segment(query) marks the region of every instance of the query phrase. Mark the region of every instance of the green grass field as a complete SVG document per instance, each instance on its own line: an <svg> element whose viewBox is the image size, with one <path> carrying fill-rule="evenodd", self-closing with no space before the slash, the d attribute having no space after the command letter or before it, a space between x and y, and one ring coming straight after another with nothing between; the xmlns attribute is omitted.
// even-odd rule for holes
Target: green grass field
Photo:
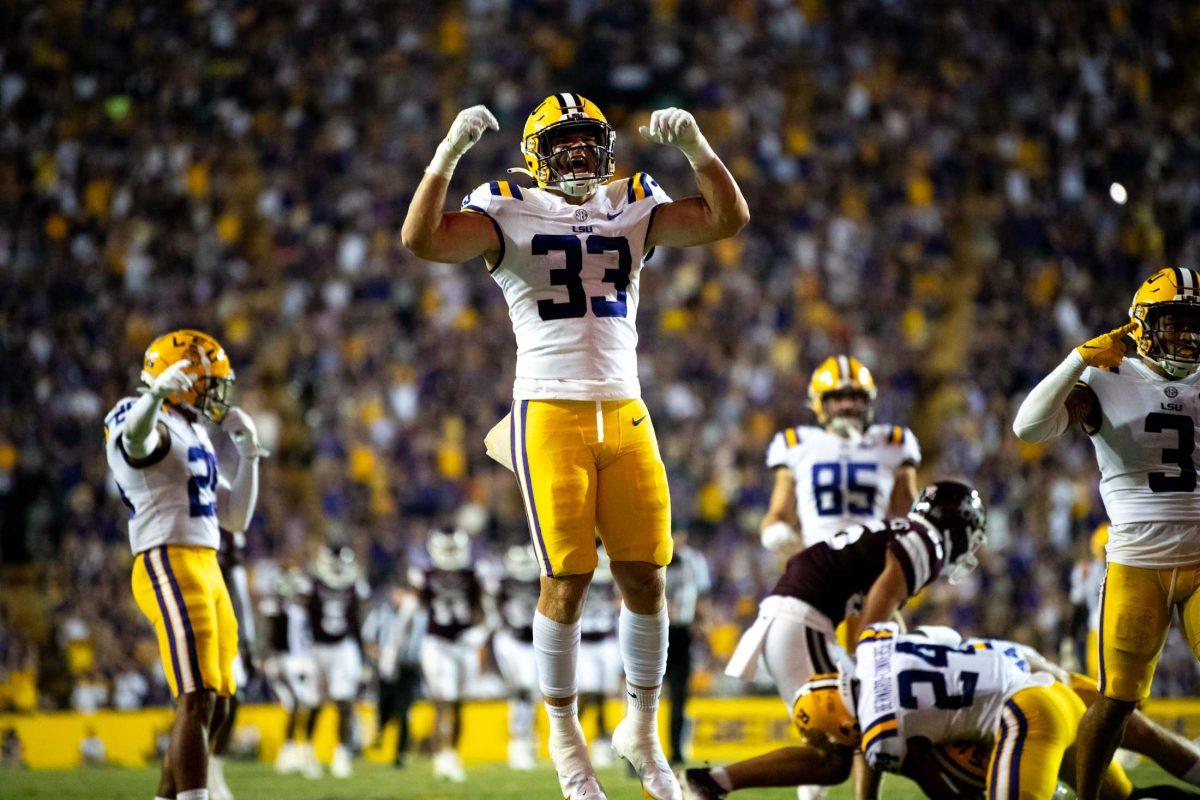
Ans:
<svg viewBox="0 0 1200 800"><path fill-rule="evenodd" d="M557 784L549 768L532 773L514 773L500 766L470 769L468 783L455 786L433 780L428 760L417 760L403 770L359 763L355 776L347 780L322 779L316 782L293 776L279 777L262 764L230 764L226 776L238 800L437 800L537 800L557 798ZM99 768L57 772L0 771L0 797L10 800L29 798L61 800L152 800L158 773L150 769ZM636 800L642 796L639 785L617 769L602 772L606 792L611 800ZM920 796L909 782L889 775L880 794L886 800L914 800ZM793 790L760 790L736 794L738 800L792 800L796 796ZM1135 784L1144 786L1172 781L1155 767L1140 767L1131 774ZM851 796L847 787L837 787L830 794L830 800L845 800Z"/></svg>

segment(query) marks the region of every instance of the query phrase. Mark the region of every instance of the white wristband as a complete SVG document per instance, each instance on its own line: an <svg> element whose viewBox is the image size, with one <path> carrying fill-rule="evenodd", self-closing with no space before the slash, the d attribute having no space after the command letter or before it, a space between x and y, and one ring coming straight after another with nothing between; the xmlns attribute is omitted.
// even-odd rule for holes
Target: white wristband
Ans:
<svg viewBox="0 0 1200 800"><path fill-rule="evenodd" d="M701 134L696 144L687 149L681 149L693 169L696 170L706 167L716 158L716 154L708 143L705 137Z"/></svg>
<svg viewBox="0 0 1200 800"><path fill-rule="evenodd" d="M442 176L449 180L452 176L458 162L463 154L454 150L447 140L443 139L439 144L431 161L425 172Z"/></svg>

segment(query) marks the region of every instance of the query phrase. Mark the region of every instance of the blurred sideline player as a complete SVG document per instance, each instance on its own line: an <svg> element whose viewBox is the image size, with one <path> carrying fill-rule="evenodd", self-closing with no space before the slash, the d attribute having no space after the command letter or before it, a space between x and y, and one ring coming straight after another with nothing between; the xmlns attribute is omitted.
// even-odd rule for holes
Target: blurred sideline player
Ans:
<svg viewBox="0 0 1200 800"><path fill-rule="evenodd" d="M540 567L529 545L512 545L507 549L503 561L504 572L493 592L500 626L492 642L497 666L509 692L508 714L509 724L508 763L510 769L530 770L536 767L535 748L533 738L534 716L534 701L538 688L532 628L539 592Z"/></svg>
<svg viewBox="0 0 1200 800"><path fill-rule="evenodd" d="M434 775L457 783L467 780L457 749L461 735L462 702L467 693L469 679L478 673L481 641L477 637L483 617L481 581L471 563L471 552L468 534L460 529L450 532L435 530L430 533L427 548L432 566L424 570L413 570L410 579L427 614L427 631L421 646L421 662L426 696L434 705L435 716L432 738Z"/></svg>
<svg viewBox="0 0 1200 800"><path fill-rule="evenodd" d="M670 499L664 466L638 380L636 319L641 268L656 246L688 247L731 237L747 223L750 214L736 182L708 144L691 114L676 107L655 111L639 132L652 142L677 146L691 164L700 194L673 202L649 175L639 172L615 181L615 131L594 102L567 91L546 97L528 117L520 144L534 188L503 180L486 183L467 195L459 212L444 213L448 184L459 159L497 120L483 105L461 111L426 170L402 227L402 240L419 258L456 263L480 256L504 293L518 345L513 410L498 428L500 460L514 466L544 577L533 631L539 678L550 721L550 751L564 796L576 800L603 799L576 713L579 615L597 559L594 539L598 533L613 560L611 569L624 601L618 626L629 699L627 716L613 733L614 749L634 766L647 793L656 800L678 800L681 792L658 742L656 712L668 648L663 568L671 559Z"/></svg>
<svg viewBox="0 0 1200 800"><path fill-rule="evenodd" d="M945 573L951 583L962 581L978 562L974 552L985 542L986 513L978 492L967 483L945 480L926 486L906 516L852 527L789 558L785 572L770 595L761 602L758 620L743 634L725 671L728 675L745 680L754 678L760 657L790 713L801 687L814 675L836 672L838 663L847 660L844 650L829 640L848 609L861 603L863 625L891 618L907 600ZM708 781L724 792L752 787L823 785L840 781L814 780L800 748L787 746L758 757L707 772L688 770L689 779ZM861 788L875 782L864 773L857 780ZM804 795L821 794L817 788L804 786Z"/></svg>
<svg viewBox="0 0 1200 800"><path fill-rule="evenodd" d="M418 695L420 686L420 650L427 624L427 616L415 591L401 580L392 586L389 596L368 614L363 627L363 635L369 655L375 663L379 681L375 746L379 747L386 727L394 715L398 722L398 741L393 763L398 767L404 766L410 741L409 712Z"/></svg>
<svg viewBox="0 0 1200 800"><path fill-rule="evenodd" d="M704 626L707 622L711 577L706 558L702 552L688 543L689 535L685 528L675 532L675 555L667 571L667 592L670 623L668 658L665 684L670 701L670 762L681 766L685 759L686 706L690 691L690 679L693 668L692 646L693 638L693 626Z"/></svg>
<svg viewBox="0 0 1200 800"><path fill-rule="evenodd" d="M768 509L761 523L762 545L773 552L790 553L825 540L852 525L901 516L908 512L917 494L917 472L922 456L916 436L906 427L874 423L877 388L868 368L852 356L834 355L822 362L812 375L808 392L809 404L819 424L794 426L777 433L768 447L766 463L776 476ZM847 649L844 628L838 629L839 643Z"/></svg>
<svg viewBox="0 0 1200 800"><path fill-rule="evenodd" d="M354 724L354 704L363 670L361 627L361 604L369 598L370 590L360 571L352 549L346 546L335 548L327 545L321 548L311 570L311 584L308 599L308 617L312 639L312 656L316 666L321 701L333 701L337 714L337 744L330 767L330 774L336 778L349 778L352 773L352 749ZM310 741L315 724L310 722Z"/></svg>
<svg viewBox="0 0 1200 800"><path fill-rule="evenodd" d="M293 565L284 565L272 579L269 590L259 606L266 626L268 655L264 664L264 671L271 689L288 715L283 743L278 753L274 767L279 774L300 773L313 780L322 776L322 769L316 758L312 741L320 700L317 671L312 654L312 635L309 623L307 599L311 591L311 582L301 569Z"/></svg>
<svg viewBox="0 0 1200 800"><path fill-rule="evenodd" d="M1200 414L1200 272L1172 267L1154 274L1139 287L1131 303L1129 323L1080 345L1027 395L1014 420L1013 431L1024 441L1041 442L1062 434L1076 422L1091 436L1101 474L1100 489L1110 523L1099 623L1099 679L1101 695L1083 717L1078 738L1078 792L1081 800L1095 800L1099 791L1097 775L1113 756L1128 718L1148 693L1174 610L1178 610L1186 640L1200 659L1200 497L1194 451ZM1125 336L1136 341L1136 355L1126 356Z"/></svg>
<svg viewBox="0 0 1200 800"><path fill-rule="evenodd" d="M255 669L254 653L255 627L246 570L244 564L245 535L241 532L234 533L222 528L220 532L221 541L218 553L218 562L232 601L235 618L238 623L239 650L233 664L234 679L239 691L243 691L250 675ZM223 762L236 721L240 701L237 692L229 700L229 710L223 723L212 735L209 763L208 785L211 800L234 800L224 776Z"/></svg>
<svg viewBox="0 0 1200 800"><path fill-rule="evenodd" d="M231 599L218 564L219 526L243 531L249 524L257 500L259 459L267 454L260 446L252 418L229 403L235 374L221 345L209 335L193 330L176 330L154 340L146 350L141 373L142 396L122 398L105 418L106 458L122 500L129 509L129 533L134 562L131 581L135 601L156 630L161 660L177 709L163 766L157 796L179 800L207 800L208 732L220 729L236 687L232 665L238 649L238 632ZM231 438L240 458L231 482L222 475L203 418L221 426Z"/></svg>
<svg viewBox="0 0 1200 800"><path fill-rule="evenodd" d="M1084 660L1086 673L1090 678L1099 679L1099 641L1100 597L1105 568L1105 548L1108 539L1109 523L1104 521L1095 530L1089 540L1089 556L1076 562L1072 570L1070 582L1070 599L1072 604L1086 609L1087 621L1086 647Z"/></svg>
<svg viewBox="0 0 1200 800"><path fill-rule="evenodd" d="M577 671L579 716L581 721L590 707L595 709L597 735L590 748L592 765L600 768L612 766L612 745L606 714L607 699L620 697L622 672L617 626L618 610L617 589L613 580L610 560L602 546L597 546L598 561L589 589L588 601L583 608L580 620L580 640Z"/></svg>

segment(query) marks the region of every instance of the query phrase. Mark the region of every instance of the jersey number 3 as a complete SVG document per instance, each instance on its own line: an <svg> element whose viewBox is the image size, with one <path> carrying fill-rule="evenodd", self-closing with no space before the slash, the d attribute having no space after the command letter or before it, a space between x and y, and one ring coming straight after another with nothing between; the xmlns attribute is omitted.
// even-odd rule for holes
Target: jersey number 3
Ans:
<svg viewBox="0 0 1200 800"><path fill-rule="evenodd" d="M1145 432L1150 433L1161 433L1173 430L1177 435L1178 447L1162 449L1162 458L1164 465L1179 467L1179 475L1171 475L1161 472L1151 472L1148 476L1149 487L1153 493L1194 492L1197 484L1197 472L1193 459L1195 444L1194 420L1188 415L1154 412L1147 415L1145 422Z"/></svg>
<svg viewBox="0 0 1200 800"><path fill-rule="evenodd" d="M582 318L587 314L589 304L581 276L583 265L583 244L577 235L564 235L539 234L532 237L531 244L532 254L538 256L560 251L564 253L565 267L550 269L550 285L566 287L568 299L564 301L538 300L538 311L543 321ZM611 237L593 234L586 238L586 250L589 255L598 255L611 251L617 252L617 267L605 269L602 281L614 285L616 300L609 300L605 297L590 297L590 307L595 317L625 317L627 313L626 292L632 267L632 258L628 240L624 237Z"/></svg>

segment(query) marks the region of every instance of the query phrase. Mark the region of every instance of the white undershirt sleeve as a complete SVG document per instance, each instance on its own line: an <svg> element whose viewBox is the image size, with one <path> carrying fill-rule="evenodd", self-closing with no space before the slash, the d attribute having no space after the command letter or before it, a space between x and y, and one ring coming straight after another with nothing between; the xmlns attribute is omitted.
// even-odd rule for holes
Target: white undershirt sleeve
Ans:
<svg viewBox="0 0 1200 800"><path fill-rule="evenodd" d="M1031 390L1021 405L1013 423L1013 432L1024 441L1035 444L1063 434L1069 425L1069 416L1065 402L1087 365L1077 351L1073 350L1065 360Z"/></svg>

